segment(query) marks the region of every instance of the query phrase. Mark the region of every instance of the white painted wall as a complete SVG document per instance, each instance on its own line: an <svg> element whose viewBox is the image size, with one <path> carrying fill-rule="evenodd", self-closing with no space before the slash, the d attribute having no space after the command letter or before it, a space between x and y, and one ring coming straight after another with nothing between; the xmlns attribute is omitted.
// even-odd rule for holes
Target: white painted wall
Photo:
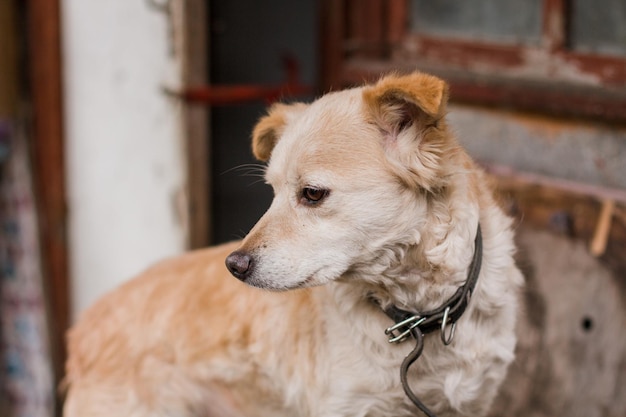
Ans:
<svg viewBox="0 0 626 417"><path fill-rule="evenodd" d="M161 91L162 85L177 86L181 76L180 57L172 55L169 23L166 15L149 7L147 0L62 0L62 8L66 118L66 155L69 210L69 241L72 305L74 318L100 296L157 260L184 251L187 228L181 214L185 212L184 188L186 171L183 153L181 110L177 102L165 96Z"/></svg>

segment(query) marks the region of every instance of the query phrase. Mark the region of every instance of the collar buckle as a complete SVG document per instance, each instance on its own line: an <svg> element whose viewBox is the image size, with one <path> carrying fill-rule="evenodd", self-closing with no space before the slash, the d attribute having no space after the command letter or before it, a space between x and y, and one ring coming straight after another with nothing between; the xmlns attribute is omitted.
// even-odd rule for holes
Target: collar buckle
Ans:
<svg viewBox="0 0 626 417"><path fill-rule="evenodd" d="M450 306L447 306L445 309L442 321L441 322L441 330L440 335L442 343L447 346L451 343L454 337L456 326L456 322L452 322L451 325L450 333L446 335L446 325L447 327L449 317L448 316L450 312Z"/></svg>
<svg viewBox="0 0 626 417"><path fill-rule="evenodd" d="M402 342L408 338L411 334L411 332L426 320L426 317L421 317L417 315L413 315L404 320L401 321L386 329L385 330L385 334L389 337L388 342L396 344Z"/></svg>

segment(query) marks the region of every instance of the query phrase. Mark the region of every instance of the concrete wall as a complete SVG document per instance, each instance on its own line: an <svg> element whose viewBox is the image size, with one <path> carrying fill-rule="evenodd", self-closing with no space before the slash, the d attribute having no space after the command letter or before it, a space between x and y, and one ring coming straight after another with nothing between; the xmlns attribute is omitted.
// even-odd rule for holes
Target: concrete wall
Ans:
<svg viewBox="0 0 626 417"><path fill-rule="evenodd" d="M180 58L172 53L171 27L166 15L150 7L148 1L107 0L63 0L62 6L67 142L66 146L69 217L71 292L74 318L98 297L160 258L181 252L185 248L186 228L182 214L185 210L184 187L185 164L182 145L181 108L161 92L162 85L177 85L181 75Z"/></svg>

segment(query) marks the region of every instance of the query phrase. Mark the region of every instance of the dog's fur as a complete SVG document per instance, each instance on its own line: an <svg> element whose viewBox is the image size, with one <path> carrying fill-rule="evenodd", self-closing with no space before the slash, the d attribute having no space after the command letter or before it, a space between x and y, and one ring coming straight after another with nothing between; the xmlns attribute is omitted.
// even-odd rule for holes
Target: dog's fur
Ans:
<svg viewBox="0 0 626 417"><path fill-rule="evenodd" d="M161 263L103 298L86 312L70 333L65 417L120 416L409 416L418 413L400 388L399 365L414 343L389 344L383 330L392 324L378 304L419 312L441 306L467 278L478 222L482 227L484 250L480 275L468 308L459 321L452 344L444 347L438 334L426 335L423 354L410 371L409 382L422 401L440 416L485 416L514 355L517 296L523 280L513 261L514 246L510 220L497 205L485 177L454 139L444 121L448 87L440 79L420 73L387 76L375 84L325 95L311 104L274 105L253 131L253 150L258 159L269 160L265 177L276 193L271 207L243 241L198 251ZM231 277L223 261L235 249L240 264L228 259L248 286ZM319 190L312 200L306 189Z"/></svg>

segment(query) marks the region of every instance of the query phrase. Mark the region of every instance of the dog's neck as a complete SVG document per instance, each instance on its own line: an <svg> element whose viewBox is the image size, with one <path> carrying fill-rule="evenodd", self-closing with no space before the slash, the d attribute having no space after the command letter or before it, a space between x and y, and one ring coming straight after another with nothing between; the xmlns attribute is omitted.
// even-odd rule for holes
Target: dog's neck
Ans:
<svg viewBox="0 0 626 417"><path fill-rule="evenodd" d="M382 310L387 314L387 316L395 322L399 332L404 331L403 325L397 326L409 320L418 320L423 324L419 325L416 321L412 322L424 334L429 333L438 327L442 319L444 328L446 321L453 324L462 316L468 305L477 283L481 268L482 260L482 236L480 223L477 228L474 244L474 254L467 273L467 277L463 285L459 287L453 295L438 307L432 310L428 311L421 310L417 311L407 311L393 304ZM395 342L394 339L401 340L405 337L400 337L393 331L388 334L391 334L390 341ZM405 331L404 336L408 335L409 331Z"/></svg>
<svg viewBox="0 0 626 417"><path fill-rule="evenodd" d="M400 266L390 267L375 276L370 274L365 275L359 272L348 274L336 289L347 314L351 304L345 302L349 293L355 304L368 304L382 311L396 323L406 317L445 309L449 305L463 304L456 314L462 314L466 306L467 300L460 300L468 294L473 294L478 279L482 257L482 236L479 225L475 237L472 260L463 271L450 272L438 267L428 266L418 260L424 258L418 253L422 250L417 247L409 247L401 251L403 259ZM406 260L412 258L412 263Z"/></svg>

